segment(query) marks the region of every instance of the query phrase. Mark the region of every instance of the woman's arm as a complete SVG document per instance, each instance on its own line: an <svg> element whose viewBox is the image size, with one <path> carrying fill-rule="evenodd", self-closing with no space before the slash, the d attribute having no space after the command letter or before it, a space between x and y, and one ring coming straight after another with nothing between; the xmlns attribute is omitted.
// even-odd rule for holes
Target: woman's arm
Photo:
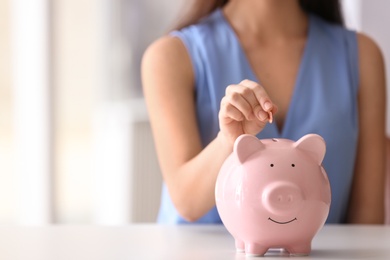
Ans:
<svg viewBox="0 0 390 260"><path fill-rule="evenodd" d="M359 134L358 147L354 178L351 194L347 221L351 223L384 223L384 198L386 138L385 131L386 98L384 61L379 48L372 39L362 34L358 34L360 81L358 102L359 100Z"/></svg>
<svg viewBox="0 0 390 260"><path fill-rule="evenodd" d="M245 133L254 135L261 131L267 122L269 113L275 113L277 109L271 101L263 88L255 82L245 80L237 85L231 85L226 88L226 94L221 101L221 109L218 114L220 131L216 138L203 149L196 119L194 88L194 75L192 65L188 54L181 40L167 36L160 39L150 46L143 56L142 72L143 86L148 109L158 157L163 176L173 202L180 215L190 221L195 221L209 211L215 204L215 183L220 168L223 162L232 151L233 143L238 136Z"/></svg>
<svg viewBox="0 0 390 260"><path fill-rule="evenodd" d="M197 220L215 205L214 191L217 174L223 162L232 151L232 147L223 142L218 137L203 150L196 120L194 88L194 75L191 62L187 52L180 39L166 36L152 44L144 54L142 66L142 77L144 93L148 109L158 157L163 176L173 202L180 215L189 221Z"/></svg>

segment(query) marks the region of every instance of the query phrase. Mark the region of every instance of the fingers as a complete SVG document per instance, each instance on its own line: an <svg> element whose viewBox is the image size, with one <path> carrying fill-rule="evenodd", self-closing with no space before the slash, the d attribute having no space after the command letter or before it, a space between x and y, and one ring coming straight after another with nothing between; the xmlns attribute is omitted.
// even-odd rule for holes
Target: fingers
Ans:
<svg viewBox="0 0 390 260"><path fill-rule="evenodd" d="M253 112L255 107L257 103L256 97L251 89L241 85L231 85L226 88L225 101L228 105L231 105L241 112L243 116L244 117L248 120L252 120L255 116Z"/></svg>
<svg viewBox="0 0 390 260"><path fill-rule="evenodd" d="M274 106L272 102L264 88L259 84L253 81L245 79L246 80L241 81L240 84L252 90L255 96L258 103L265 112L271 112Z"/></svg>
<svg viewBox="0 0 390 260"><path fill-rule="evenodd" d="M242 80L239 84L235 85L231 85L226 88L226 94L221 103L221 109L223 109L226 114L224 115L241 122L243 119L252 120L256 118L262 121L270 120L268 121L271 122L273 117L272 114L276 112L277 108L272 102L268 95L263 87L255 82L248 80Z"/></svg>
<svg viewBox="0 0 390 260"><path fill-rule="evenodd" d="M223 115L224 118L227 118L232 119L236 121L243 121L245 118L244 114L236 107L230 103L228 102L226 98L223 98L221 102L221 111L220 115Z"/></svg>

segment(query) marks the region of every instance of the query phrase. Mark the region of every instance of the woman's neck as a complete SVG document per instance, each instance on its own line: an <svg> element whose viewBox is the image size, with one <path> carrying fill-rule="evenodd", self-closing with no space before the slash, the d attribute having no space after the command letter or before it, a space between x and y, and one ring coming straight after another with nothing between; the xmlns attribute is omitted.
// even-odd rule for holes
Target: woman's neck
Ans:
<svg viewBox="0 0 390 260"><path fill-rule="evenodd" d="M298 0L232 0L224 7L223 11L226 18L231 24L234 29L240 34L249 34L260 38L265 41L270 40L284 40L293 37L304 37L307 33L308 23L307 14L300 8Z"/></svg>

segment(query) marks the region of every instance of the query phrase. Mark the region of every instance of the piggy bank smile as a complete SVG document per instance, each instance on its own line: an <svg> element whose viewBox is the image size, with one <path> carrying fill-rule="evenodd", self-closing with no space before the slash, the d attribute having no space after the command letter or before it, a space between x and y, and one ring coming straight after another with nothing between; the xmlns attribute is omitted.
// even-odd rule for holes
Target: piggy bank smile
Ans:
<svg viewBox="0 0 390 260"><path fill-rule="evenodd" d="M269 217L268 220L269 220L275 223L280 224L288 224L292 222L297 220L297 218L294 218L290 220L285 222L277 221Z"/></svg>

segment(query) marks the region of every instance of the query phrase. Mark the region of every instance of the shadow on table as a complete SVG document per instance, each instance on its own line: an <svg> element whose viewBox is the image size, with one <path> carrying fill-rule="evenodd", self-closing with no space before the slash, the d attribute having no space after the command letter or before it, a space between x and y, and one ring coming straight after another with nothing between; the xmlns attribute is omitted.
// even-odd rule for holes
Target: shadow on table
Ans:
<svg viewBox="0 0 390 260"><path fill-rule="evenodd" d="M373 259L388 259L388 256L386 257L387 252L382 250L368 249L359 249L355 250L349 249L320 250L313 249L309 256L304 256L300 257L296 256L292 259L307 259L305 260L314 259ZM278 258L283 259L290 256L287 252L283 250L272 250L267 252L264 256L266 258ZM235 260L252 259L257 259L256 257L249 257L251 258L246 257L244 253L236 253ZM263 259L260 257L259 259Z"/></svg>

